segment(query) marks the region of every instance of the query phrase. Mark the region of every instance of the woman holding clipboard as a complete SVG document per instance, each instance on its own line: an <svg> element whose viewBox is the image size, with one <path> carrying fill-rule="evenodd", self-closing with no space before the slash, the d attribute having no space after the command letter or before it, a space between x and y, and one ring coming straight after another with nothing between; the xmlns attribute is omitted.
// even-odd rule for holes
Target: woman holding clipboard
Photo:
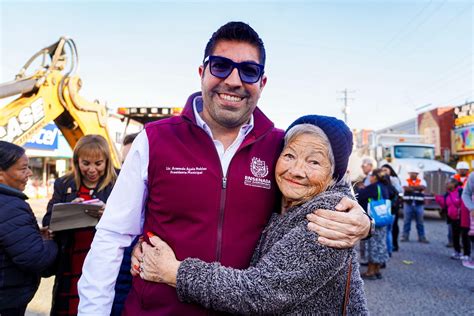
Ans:
<svg viewBox="0 0 474 316"><path fill-rule="evenodd" d="M100 211L89 215L100 217L117 178L117 174L112 164L110 150L106 140L101 135L86 135L79 140L74 149L73 158L73 167L71 172L55 181L53 195L47 206L47 212L43 219L43 227L48 227L51 219L53 204L67 202L100 204L104 206ZM76 315L79 301L77 289L77 283L81 275L83 263L91 245L95 232L95 227L80 228L55 232L54 239L58 245L59 251L55 267L51 274L56 276L53 291L53 298L51 315Z"/></svg>

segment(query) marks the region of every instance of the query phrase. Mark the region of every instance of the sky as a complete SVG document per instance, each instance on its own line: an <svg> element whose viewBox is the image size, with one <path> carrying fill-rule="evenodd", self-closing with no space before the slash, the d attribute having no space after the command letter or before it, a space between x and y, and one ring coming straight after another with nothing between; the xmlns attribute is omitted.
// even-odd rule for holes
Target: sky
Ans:
<svg viewBox="0 0 474 316"><path fill-rule="evenodd" d="M155 106L176 107L183 106L189 94L200 90L200 80L197 69L202 62L204 48L212 33L228 21L242 21L250 24L263 39L267 54L265 70L268 80L258 105L278 127L285 128L299 116L307 114L321 114L343 118L343 90L347 89L349 110L348 123L351 128L380 129L415 117L420 111L441 106L456 106L474 100L474 40L473 1L463 0L399 1L337 1L129 1L16 1L0 0L0 83L11 81L23 65L33 54L64 36L72 38L76 42L79 58L79 68L77 72L83 83L81 95L90 101L97 99L112 108L127 106Z"/></svg>

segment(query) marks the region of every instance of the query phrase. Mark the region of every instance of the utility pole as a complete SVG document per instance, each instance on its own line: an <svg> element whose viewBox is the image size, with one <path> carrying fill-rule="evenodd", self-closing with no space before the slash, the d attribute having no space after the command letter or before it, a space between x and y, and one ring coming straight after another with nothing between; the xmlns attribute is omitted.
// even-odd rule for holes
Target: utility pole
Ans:
<svg viewBox="0 0 474 316"><path fill-rule="evenodd" d="M356 91L348 91L347 88L345 90L337 92L343 94L343 98L338 98L338 100L343 100L344 102L344 106L342 110L342 112L344 116L344 121L347 125L348 123L348 117L349 111L348 100L354 100L354 98L348 98L348 94L350 93L354 93Z"/></svg>

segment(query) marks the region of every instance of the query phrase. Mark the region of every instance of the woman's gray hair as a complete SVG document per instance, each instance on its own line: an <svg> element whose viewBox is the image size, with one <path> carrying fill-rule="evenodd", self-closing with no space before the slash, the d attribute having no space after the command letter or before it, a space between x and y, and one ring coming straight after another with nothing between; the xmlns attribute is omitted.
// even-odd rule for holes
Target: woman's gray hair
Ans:
<svg viewBox="0 0 474 316"><path fill-rule="evenodd" d="M297 137L304 134L311 135L321 139L328 151L328 155L331 167L331 177L334 173L335 167L335 161L331 145L329 140L327 136L322 129L314 125L310 124L298 124L291 128L286 134L284 138L284 145L285 147Z"/></svg>

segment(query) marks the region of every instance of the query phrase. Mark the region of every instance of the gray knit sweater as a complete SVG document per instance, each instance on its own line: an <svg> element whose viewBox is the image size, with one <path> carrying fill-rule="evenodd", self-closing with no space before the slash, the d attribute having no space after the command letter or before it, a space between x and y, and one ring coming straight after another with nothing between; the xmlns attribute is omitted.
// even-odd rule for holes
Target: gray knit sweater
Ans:
<svg viewBox="0 0 474 316"><path fill-rule="evenodd" d="M177 293L181 301L201 304L207 308L239 314L296 314L301 315L330 314L341 314L348 271L348 262L352 259L351 289L347 313L353 315L368 314L366 300L355 251L351 249L335 249L324 246L317 242L317 235L307 229L306 215L317 209L333 209L343 196L351 196L347 186L336 186L324 192L302 205L289 209L285 215L274 215L263 232L252 259L250 268L242 270L224 267L218 263L207 263L198 259L188 258L181 263L177 277Z"/></svg>

